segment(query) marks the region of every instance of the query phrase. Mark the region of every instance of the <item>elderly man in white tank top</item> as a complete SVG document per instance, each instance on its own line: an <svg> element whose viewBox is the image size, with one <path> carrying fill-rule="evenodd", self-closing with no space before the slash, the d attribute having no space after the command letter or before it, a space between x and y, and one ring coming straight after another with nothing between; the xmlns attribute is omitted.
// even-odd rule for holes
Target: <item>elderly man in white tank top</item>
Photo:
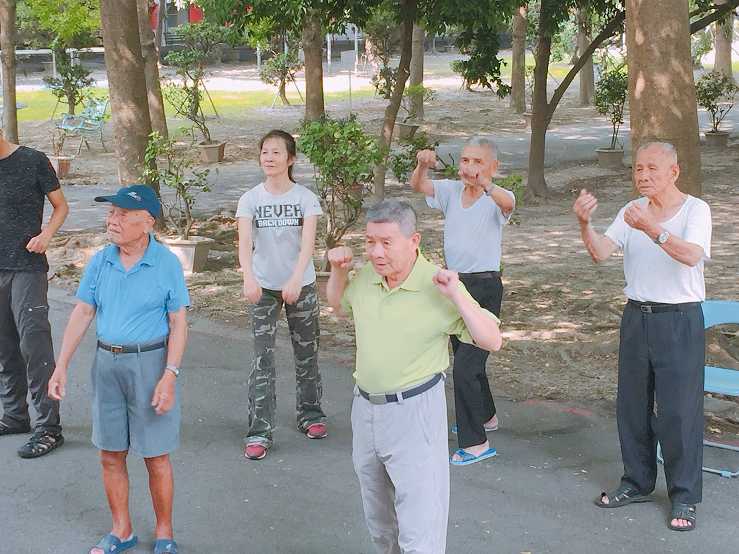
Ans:
<svg viewBox="0 0 739 554"><path fill-rule="evenodd" d="M634 167L634 182L641 197L623 207L603 236L591 226L591 217L597 205L596 197L583 189L574 205L584 243L594 262L603 261L618 249L623 250L627 301L621 324L618 381L617 418L624 470L619 488L601 494L595 504L602 508L614 508L637 502L651 501L657 475L656 442L660 443L664 454L667 488L672 507L668 527L678 531L690 531L696 527L696 504L702 500L703 406L705 343L701 302L705 299L704 260L710 258L711 216L709 207L704 201L681 192L676 185L680 171L674 147L668 143L652 142L641 146L637 152Z"/></svg>

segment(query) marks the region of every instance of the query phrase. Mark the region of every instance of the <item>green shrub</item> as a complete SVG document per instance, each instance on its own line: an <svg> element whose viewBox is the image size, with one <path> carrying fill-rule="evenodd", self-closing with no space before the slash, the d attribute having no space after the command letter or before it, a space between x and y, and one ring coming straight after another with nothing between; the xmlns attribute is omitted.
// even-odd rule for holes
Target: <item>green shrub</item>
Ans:
<svg viewBox="0 0 739 554"><path fill-rule="evenodd" d="M697 103L708 111L711 118L712 126L711 132L718 132L719 126L722 121L733 107L738 88L731 78L719 71L712 71L703 75L696 83L695 87Z"/></svg>

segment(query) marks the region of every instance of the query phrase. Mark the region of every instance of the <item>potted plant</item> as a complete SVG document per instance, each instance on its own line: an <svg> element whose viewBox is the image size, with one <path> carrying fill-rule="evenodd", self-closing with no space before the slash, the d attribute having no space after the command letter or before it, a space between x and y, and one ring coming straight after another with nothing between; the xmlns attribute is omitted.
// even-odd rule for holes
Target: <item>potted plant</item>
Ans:
<svg viewBox="0 0 739 554"><path fill-rule="evenodd" d="M225 150L225 141L214 141L211 135L203 108L205 97L212 103L205 87L206 66L209 60L218 50L225 36L223 28L207 22L177 26L176 32L182 41L182 48L171 52L165 58L166 62L174 67L179 80L164 86L164 95L179 116L186 118L192 123L192 131L200 134L201 140L198 144L201 154L201 158L204 163L213 163L223 161Z"/></svg>
<svg viewBox="0 0 739 554"><path fill-rule="evenodd" d="M400 108L404 114L402 120L396 124L398 128L398 135L399 139L404 140L411 139L419 127L419 123L416 120L416 114L414 113L412 104L415 97L421 97L423 103L429 102L435 98L435 91L420 84L406 87L401 100Z"/></svg>
<svg viewBox="0 0 739 554"><path fill-rule="evenodd" d="M298 143L299 150L306 156L313 165L317 191L324 210L325 220L325 236L324 240L325 252L338 245L345 234L359 219L364 199L370 192L373 179L373 166L381 160L380 150L374 137L364 131L354 115L345 119L336 119L324 118L320 120L306 123L302 126ZM323 285L324 295L329 266L324 254L323 271L319 276L319 290Z"/></svg>
<svg viewBox="0 0 739 554"><path fill-rule="evenodd" d="M52 155L48 157L55 171L58 178L63 179L67 177L71 168L71 163L74 158L74 156L63 155L63 150L66 138L66 133L62 130L54 127L51 133L51 137Z"/></svg>
<svg viewBox="0 0 739 554"><path fill-rule="evenodd" d="M173 195L160 194L164 219L176 231L176 236L161 239L179 258L186 274L202 271L206 263L210 246L214 241L210 238L190 235L194 222L192 212L198 193L210 191L207 179L210 170L190 170L195 163L188 155L177 150L174 140L161 137L156 131L150 135L145 154L145 163L144 180L149 183L158 183L161 191L167 188L172 190Z"/></svg>
<svg viewBox="0 0 739 554"><path fill-rule="evenodd" d="M628 91L628 77L623 63L610 68L606 67L595 87L594 96L595 108L599 113L608 117L612 125L612 131L610 145L604 148L597 148L598 162L600 167L611 169L619 169L623 167L623 159L624 151L618 140L618 135L620 128L624 121L624 109Z"/></svg>
<svg viewBox="0 0 739 554"><path fill-rule="evenodd" d="M696 83L695 87L697 103L702 107L706 109L710 116L712 125L711 130L705 132L707 146L712 147L725 148L727 145L729 132L719 130L719 126L728 113L733 108L736 94L739 89L730 77L719 71L712 71L703 75Z"/></svg>

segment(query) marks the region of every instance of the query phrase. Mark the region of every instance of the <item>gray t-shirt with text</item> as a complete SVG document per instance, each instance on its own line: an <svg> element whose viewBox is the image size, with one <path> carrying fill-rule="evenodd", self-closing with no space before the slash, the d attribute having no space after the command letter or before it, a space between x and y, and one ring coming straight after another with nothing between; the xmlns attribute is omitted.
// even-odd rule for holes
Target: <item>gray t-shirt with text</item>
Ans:
<svg viewBox="0 0 739 554"><path fill-rule="evenodd" d="M318 197L306 187L295 183L287 193L275 195L267 191L263 182L242 195L239 201L236 216L252 220L252 232L254 248L252 260L254 274L261 287L272 290L280 290L292 275L299 257L304 218L323 214ZM314 264L309 263L303 275L302 286L312 283L316 280Z"/></svg>
<svg viewBox="0 0 739 554"><path fill-rule="evenodd" d="M462 273L471 273L500 270L502 233L502 228L509 220L510 214L504 215L501 209L491 197L484 194L473 204L466 208L462 206L462 193L465 186L460 180L433 180L434 197L426 196L427 206L441 210L444 214L444 251L447 267L454 271ZM506 191L511 197L515 198L512 192Z"/></svg>

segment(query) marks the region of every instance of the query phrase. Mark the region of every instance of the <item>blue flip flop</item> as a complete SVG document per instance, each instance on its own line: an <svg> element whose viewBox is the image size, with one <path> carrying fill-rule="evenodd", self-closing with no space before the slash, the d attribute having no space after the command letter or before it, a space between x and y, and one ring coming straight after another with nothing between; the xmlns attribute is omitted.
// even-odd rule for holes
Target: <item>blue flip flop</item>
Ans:
<svg viewBox="0 0 739 554"><path fill-rule="evenodd" d="M467 452L462 449L458 449L454 454L460 456L462 460L454 460L452 455L449 462L453 465L463 466L473 464L498 455L496 449L492 447L479 455L475 456Z"/></svg>
<svg viewBox="0 0 739 554"><path fill-rule="evenodd" d="M110 533L105 536L93 547L91 549L97 548L103 550L105 554L112 554L124 551L134 547L138 542L137 536L132 535L130 539L123 541L119 538L111 533Z"/></svg>
<svg viewBox="0 0 739 554"><path fill-rule="evenodd" d="M154 554L178 554L177 545L175 541L171 539L157 539L154 544Z"/></svg>

